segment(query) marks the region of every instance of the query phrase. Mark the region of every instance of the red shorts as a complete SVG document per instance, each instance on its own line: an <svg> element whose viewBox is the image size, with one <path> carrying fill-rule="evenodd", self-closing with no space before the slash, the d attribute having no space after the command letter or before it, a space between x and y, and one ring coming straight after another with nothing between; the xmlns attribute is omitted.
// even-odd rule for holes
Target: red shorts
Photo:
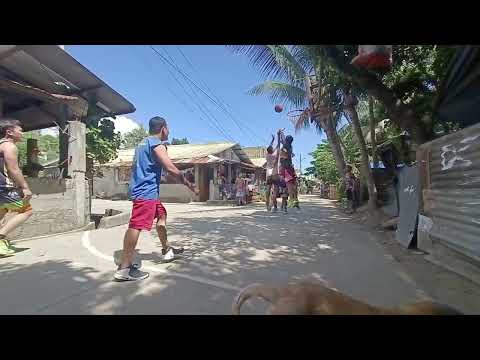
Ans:
<svg viewBox="0 0 480 360"><path fill-rule="evenodd" d="M154 219L166 218L167 212L165 208L162 203L158 200L134 200L132 210L131 216L129 224L129 228L140 230L151 230Z"/></svg>
<svg viewBox="0 0 480 360"><path fill-rule="evenodd" d="M279 175L284 178L285 182L288 183L295 182L297 178L295 171L293 168L281 168L280 171Z"/></svg>

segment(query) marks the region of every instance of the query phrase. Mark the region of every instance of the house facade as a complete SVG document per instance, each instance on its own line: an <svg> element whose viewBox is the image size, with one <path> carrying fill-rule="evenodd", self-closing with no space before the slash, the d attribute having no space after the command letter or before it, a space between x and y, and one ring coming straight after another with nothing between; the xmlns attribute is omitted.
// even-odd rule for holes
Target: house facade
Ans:
<svg viewBox="0 0 480 360"><path fill-rule="evenodd" d="M234 143L210 143L206 144L169 145L167 149L172 162L192 180L200 191L197 196L184 185L175 183L166 178L162 179L160 199L166 202L180 202L220 200L220 192L218 180L220 174L224 174L228 184L232 183L238 173L250 176L256 172L257 168L239 145ZM108 199L128 199L128 186L131 174L131 170L135 149L120 150L117 159L107 164L97 166L93 184L93 192L96 197Z"/></svg>
<svg viewBox="0 0 480 360"><path fill-rule="evenodd" d="M0 117L14 118L20 121L25 132L53 127L59 128L59 150L60 158L55 171L51 171L44 177L32 176L26 178L34 195L31 201L34 211L31 218L11 234L11 238L25 238L62 232L83 228L90 223L91 201L89 183L86 179L86 122L87 114L95 114L106 117L134 112L134 106L95 75L78 62L63 49L56 45L0 45ZM31 151L36 147L33 140L27 143L27 158L31 159Z"/></svg>

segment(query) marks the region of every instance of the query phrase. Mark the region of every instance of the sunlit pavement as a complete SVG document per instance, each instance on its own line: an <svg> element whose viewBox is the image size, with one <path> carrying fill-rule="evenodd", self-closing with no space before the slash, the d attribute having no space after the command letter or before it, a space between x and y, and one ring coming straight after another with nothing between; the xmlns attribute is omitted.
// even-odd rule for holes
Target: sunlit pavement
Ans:
<svg viewBox="0 0 480 360"><path fill-rule="evenodd" d="M232 302L239 289L253 282L282 284L296 277L314 276L332 287L376 305L395 305L428 297L398 265L364 226L353 223L329 201L313 195L301 197L301 211L289 210L288 214L267 212L260 204L237 207L208 206L201 204L167 204L169 241L175 246L183 245L186 249L184 256L172 263L162 264L155 232L142 233L138 248L144 270L150 272L150 278L138 282L120 283L112 281L114 269L113 254L121 248L126 225L108 229L64 235L19 242L16 247L24 249L12 257L0 259L0 314L229 314ZM245 314L262 314L266 307L262 300L254 300L244 306ZM129 210L129 202L111 202L121 210Z"/></svg>

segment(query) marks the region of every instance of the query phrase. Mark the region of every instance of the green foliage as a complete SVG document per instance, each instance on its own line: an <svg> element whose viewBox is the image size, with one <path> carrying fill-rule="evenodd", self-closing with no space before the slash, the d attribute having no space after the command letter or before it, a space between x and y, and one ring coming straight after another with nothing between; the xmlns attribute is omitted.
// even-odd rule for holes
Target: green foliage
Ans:
<svg viewBox="0 0 480 360"><path fill-rule="evenodd" d="M58 159L59 155L59 140L58 136L53 136L48 134L42 135L40 130L34 130L24 134L22 141L17 144L18 151L19 155L19 162L21 166L26 165L27 153L27 139L34 138L32 139L37 139L37 144L39 149L42 153L39 158L39 162L42 164Z"/></svg>
<svg viewBox="0 0 480 360"><path fill-rule="evenodd" d="M187 138L177 139L178 138L173 138L171 142L171 145L176 145L189 144L189 142Z"/></svg>
<svg viewBox="0 0 480 360"><path fill-rule="evenodd" d="M86 139L87 151L87 157L92 160L101 164L106 163L116 158L118 149L122 146L122 138L120 133L115 131L115 127L113 121L107 118L99 119L95 117L87 119Z"/></svg>
<svg viewBox="0 0 480 360"><path fill-rule="evenodd" d="M380 82L393 92L396 97L411 108L429 135L433 137L433 131L440 123L431 116L440 85L446 75L448 66L456 50L451 47L434 45L394 45L392 49L392 56L393 62L391 70L384 75L369 73L375 76ZM336 45L344 57L343 61L348 64L357 53L356 49L358 45ZM383 106L377 104L376 114L380 120L390 117ZM361 98L370 92L370 88L359 88L358 84L352 83L356 87L354 93ZM324 49L328 47L318 45L317 54L321 57L326 58ZM336 66L336 71L344 76L348 75L342 71L342 67ZM451 128L451 124L447 124L443 127Z"/></svg>
<svg viewBox="0 0 480 360"><path fill-rule="evenodd" d="M354 134L351 124L346 130L339 135L342 142L344 146L343 148L343 152L346 164L350 164L355 168L359 168L360 164L360 148L358 144L357 140Z"/></svg>
<svg viewBox="0 0 480 360"><path fill-rule="evenodd" d="M148 132L143 128L145 127L141 126L137 128L136 128L129 132L123 135L123 144L121 145L127 149L134 148L145 138L149 136Z"/></svg>
<svg viewBox="0 0 480 360"><path fill-rule="evenodd" d="M311 162L312 168L307 168L308 174L312 174L327 183L335 184L340 177L338 172L333 154L330 145L325 141L320 144L318 144L316 149L310 154L313 158L313 161Z"/></svg>

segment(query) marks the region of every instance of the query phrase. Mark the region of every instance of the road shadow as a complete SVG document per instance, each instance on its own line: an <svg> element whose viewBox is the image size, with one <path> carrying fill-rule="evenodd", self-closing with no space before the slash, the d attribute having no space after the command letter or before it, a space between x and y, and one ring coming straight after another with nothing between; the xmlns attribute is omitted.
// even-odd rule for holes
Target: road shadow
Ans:
<svg viewBox="0 0 480 360"><path fill-rule="evenodd" d="M224 281L240 288L254 282L266 282L277 285L285 284L293 278L315 277L331 287L365 299L378 299L379 304L396 302L395 293L377 296L373 293L371 287L382 289L393 283L397 288L403 289L408 286L404 284L396 285L403 282L392 269L384 276L378 276L385 272L385 255L379 244L370 238L369 231L363 225L352 222L350 217L342 213L331 203L319 200L303 203L300 211L291 209L287 215L280 213L269 213L260 205L245 207L243 212L230 211L227 217L222 215L223 211L202 212L200 217L196 214L177 215L168 225L169 238L173 246L186 246L185 258L175 262L175 266L172 270L178 273L193 276L197 275ZM144 254L141 259L159 263L153 254ZM150 236L157 238L156 232L152 231ZM411 290L405 296L410 296L415 291ZM366 288L363 283L370 283Z"/></svg>
<svg viewBox="0 0 480 360"><path fill-rule="evenodd" d="M201 294L196 301L201 303L192 308L192 296L186 296L185 290L192 291L192 285L186 286L184 281L180 284L177 278L152 274L150 278L143 281L133 282L113 282L113 272L100 271L90 266L84 266L69 260L49 260L32 264L17 264L5 258L0 260L0 284L1 292L0 315L41 314L185 314L229 314L230 305L234 294L215 288L209 288Z"/></svg>

